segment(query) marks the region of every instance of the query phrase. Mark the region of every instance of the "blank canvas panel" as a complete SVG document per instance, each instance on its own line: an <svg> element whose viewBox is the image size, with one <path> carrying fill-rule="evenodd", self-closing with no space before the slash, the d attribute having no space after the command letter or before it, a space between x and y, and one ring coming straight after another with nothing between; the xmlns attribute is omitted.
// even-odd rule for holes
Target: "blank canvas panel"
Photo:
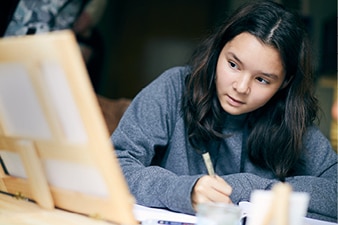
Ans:
<svg viewBox="0 0 338 225"><path fill-rule="evenodd" d="M24 196L35 201L43 207L50 208L51 206L89 215L95 215L114 222L130 224L136 224L132 211L134 201L129 191L114 153L113 147L109 140L108 132L83 62L81 54L72 31L60 31L51 33L32 36L4 38L0 40L0 156L2 161L0 190L12 194Z"/></svg>

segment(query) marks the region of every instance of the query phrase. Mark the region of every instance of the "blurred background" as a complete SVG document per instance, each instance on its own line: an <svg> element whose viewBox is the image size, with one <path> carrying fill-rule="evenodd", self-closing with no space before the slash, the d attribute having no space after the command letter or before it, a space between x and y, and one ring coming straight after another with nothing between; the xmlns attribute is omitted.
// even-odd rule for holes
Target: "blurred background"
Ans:
<svg viewBox="0 0 338 225"><path fill-rule="evenodd" d="M33 4L56 5L66 4L63 2L80 2L101 4L105 2L103 7L95 15L101 15L95 19L95 35L90 39L84 38L84 48L88 44L96 54L95 60L92 60L88 68L95 91L98 95L111 99L118 99L123 98L132 99L139 91L167 69L174 66L184 65L197 45L224 18L232 12L239 6L250 0L130 0L13 0L0 2L0 35L8 31L8 22L15 9L16 2L26 2L25 10L30 7L34 10ZM314 52L316 73L316 91L322 110L320 128L327 137L337 140L337 132L333 135L331 131L337 131L337 121L332 121L331 109L334 101L337 97L337 0L274 0L296 11L301 15L310 35ZM34 30L30 28L26 34L31 34L38 29L42 29L40 24L35 24ZM22 17L26 17L31 11L21 12ZM57 15L62 16L62 8ZM41 13L40 17L47 16Z"/></svg>
<svg viewBox="0 0 338 225"><path fill-rule="evenodd" d="M142 88L166 69L173 66L186 64L185 63L198 42L223 18L247 0L172 0L168 1L148 0L109 0L103 17L98 25L104 40L106 57L99 92L104 95L112 98L125 97L132 98ZM336 73L337 41L337 0L280 0L279 2L298 11L303 17L311 37L315 53L318 76L326 75L330 73Z"/></svg>

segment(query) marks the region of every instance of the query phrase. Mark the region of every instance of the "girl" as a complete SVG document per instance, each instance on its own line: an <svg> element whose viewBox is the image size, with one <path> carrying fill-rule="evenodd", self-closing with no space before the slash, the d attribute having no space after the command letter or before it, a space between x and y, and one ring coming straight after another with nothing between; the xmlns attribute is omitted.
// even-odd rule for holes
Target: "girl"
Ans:
<svg viewBox="0 0 338 225"><path fill-rule="evenodd" d="M173 68L165 72L137 95L123 117L111 138L115 146L117 156L131 191L139 204L193 214L197 204L210 201L215 202L237 203L244 200L249 200L251 192L256 189L269 190L276 182L285 181L291 184L294 191L308 192L311 196L307 216L323 220L336 221L337 215L337 157L329 142L313 123L316 118L317 103L313 94L312 79L312 70L309 55L309 48L305 32L296 16L275 2L263 1L248 4L237 11L223 23L218 30L205 41L193 56L189 66ZM208 176L201 153L209 152L217 176Z"/></svg>

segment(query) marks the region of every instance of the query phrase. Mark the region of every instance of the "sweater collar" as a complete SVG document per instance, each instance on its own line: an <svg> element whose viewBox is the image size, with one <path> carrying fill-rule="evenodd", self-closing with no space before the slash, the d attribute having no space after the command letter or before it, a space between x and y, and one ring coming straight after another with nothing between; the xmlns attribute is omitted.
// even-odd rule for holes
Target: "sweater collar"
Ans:
<svg viewBox="0 0 338 225"><path fill-rule="evenodd" d="M243 129L245 124L246 124L246 120L248 116L248 114L234 115L232 115L226 112L224 112L223 115L223 129L230 130L236 130Z"/></svg>

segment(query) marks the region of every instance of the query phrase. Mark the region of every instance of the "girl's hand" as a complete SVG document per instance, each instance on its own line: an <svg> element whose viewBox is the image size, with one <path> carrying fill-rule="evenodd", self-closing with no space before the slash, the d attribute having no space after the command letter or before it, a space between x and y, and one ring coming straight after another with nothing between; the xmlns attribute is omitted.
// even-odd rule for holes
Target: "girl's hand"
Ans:
<svg viewBox="0 0 338 225"><path fill-rule="evenodd" d="M201 177L196 183L193 189L191 199L192 197L192 205L195 211L196 211L196 207L199 203L212 202L232 203L230 197L232 190L232 188L225 180L218 176L210 176L206 175L206 176Z"/></svg>

